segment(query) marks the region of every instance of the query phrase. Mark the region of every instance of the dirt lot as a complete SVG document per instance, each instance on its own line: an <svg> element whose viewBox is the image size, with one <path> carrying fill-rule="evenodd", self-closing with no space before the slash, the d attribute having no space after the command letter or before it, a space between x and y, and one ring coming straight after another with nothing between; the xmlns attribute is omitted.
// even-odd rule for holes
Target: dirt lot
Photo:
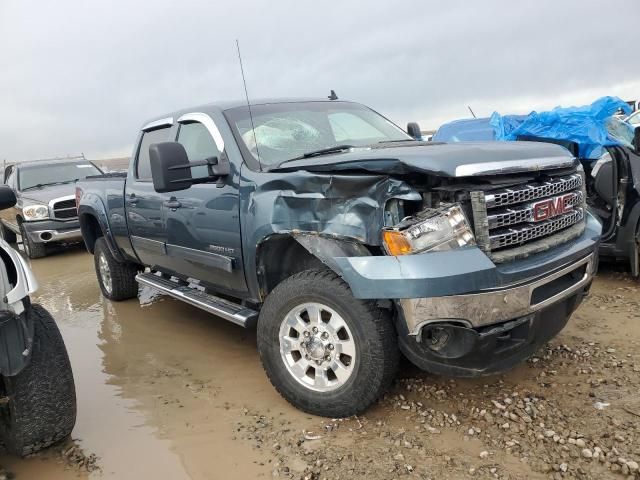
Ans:
<svg viewBox="0 0 640 480"><path fill-rule="evenodd" d="M77 249L31 263L41 284L36 300L46 306L59 321L70 353L78 388L79 414L72 442L25 460L2 456L0 463L18 479L116 478L121 479L224 479L281 478L307 479L589 478L640 478L640 331L640 283L604 266L589 297L562 334L537 356L508 374L475 380L455 380L427 375L406 364L392 391L363 417L340 421L313 417L295 410L277 395L263 374L256 351L255 335L170 299L153 297L152 291L141 292L145 307L135 301L113 304L101 298L94 274L91 256Z"/></svg>

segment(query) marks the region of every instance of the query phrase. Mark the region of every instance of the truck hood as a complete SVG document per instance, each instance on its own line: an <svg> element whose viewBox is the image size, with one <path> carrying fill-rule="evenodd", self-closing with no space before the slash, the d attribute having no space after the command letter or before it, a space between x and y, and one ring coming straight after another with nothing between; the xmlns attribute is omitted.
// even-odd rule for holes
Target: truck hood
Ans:
<svg viewBox="0 0 640 480"><path fill-rule="evenodd" d="M18 195L22 200L32 202L46 204L51 200L56 198L73 195L75 194L75 183L69 183L69 184L45 186L39 189L31 189L18 192Z"/></svg>
<svg viewBox="0 0 640 480"><path fill-rule="evenodd" d="M381 173L393 175L420 172L448 177L461 177L526 172L573 166L578 163L565 148L554 144L533 142L475 142L441 143L411 142L400 146L387 144L383 146L370 148L356 148L340 153L284 162L270 172L303 170L313 172L356 172Z"/></svg>

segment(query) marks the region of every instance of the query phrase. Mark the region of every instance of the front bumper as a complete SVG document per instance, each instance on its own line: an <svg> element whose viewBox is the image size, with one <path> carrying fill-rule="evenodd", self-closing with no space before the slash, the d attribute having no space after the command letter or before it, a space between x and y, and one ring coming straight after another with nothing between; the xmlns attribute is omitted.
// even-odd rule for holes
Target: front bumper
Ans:
<svg viewBox="0 0 640 480"><path fill-rule="evenodd" d="M469 327L478 327L502 322L534 313L575 294L591 283L594 274L597 268L597 254L591 254L586 257L537 280L505 288L469 294L398 300L398 304L410 335L419 335L422 328L428 324L445 320L453 320Z"/></svg>
<svg viewBox="0 0 640 480"><path fill-rule="evenodd" d="M77 220L64 221L48 220L24 222L23 225L31 241L35 243L71 242L78 242L82 240L82 236L80 228L79 221Z"/></svg>
<svg viewBox="0 0 640 480"><path fill-rule="evenodd" d="M396 306L396 322L401 349L414 364L433 373L463 376L473 376L494 373L510 368L533 353L562 329L588 290L597 268L597 252L601 231L600 223L588 213L584 232L578 238L523 259L495 265L478 247L397 257L388 256L370 257L340 257L335 260L356 298L391 300Z"/></svg>

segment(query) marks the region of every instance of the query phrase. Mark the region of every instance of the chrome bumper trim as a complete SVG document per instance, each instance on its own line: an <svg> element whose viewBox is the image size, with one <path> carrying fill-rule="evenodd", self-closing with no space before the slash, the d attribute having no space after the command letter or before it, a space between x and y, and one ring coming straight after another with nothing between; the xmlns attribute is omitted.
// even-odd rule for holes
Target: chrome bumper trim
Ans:
<svg viewBox="0 0 640 480"><path fill-rule="evenodd" d="M52 242L73 241L78 241L82 240L82 235L80 229L75 229L73 230L60 231L54 230L40 230L28 232L27 233L33 242L38 243L48 243ZM51 235L51 238L44 240L42 237L43 234L47 234Z"/></svg>
<svg viewBox="0 0 640 480"><path fill-rule="evenodd" d="M471 294L424 298L402 299L398 301L403 312L408 329L410 335L417 335L423 326L429 323L446 320L460 322L472 327L479 327L526 316L567 298L588 284L594 275L594 253L559 270L551 275L527 284L493 291ZM532 304L532 297L534 290L551 282L585 265L586 267L583 277L566 289L538 303Z"/></svg>

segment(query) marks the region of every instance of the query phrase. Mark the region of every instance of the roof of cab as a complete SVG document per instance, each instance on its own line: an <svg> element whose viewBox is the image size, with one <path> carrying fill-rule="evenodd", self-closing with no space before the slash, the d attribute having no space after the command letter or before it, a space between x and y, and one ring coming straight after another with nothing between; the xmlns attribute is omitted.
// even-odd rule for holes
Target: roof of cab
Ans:
<svg viewBox="0 0 640 480"><path fill-rule="evenodd" d="M154 117L143 123L142 129L144 130L151 125L160 120L164 120L169 118L178 117L186 113L195 112L205 112L215 110L220 111L224 111L236 108L247 106L247 100L230 100L228 101L219 101L186 108ZM331 100L327 98L288 98L272 98L252 99L250 104L252 107L260 105L290 103L315 102L346 102L353 103L346 100Z"/></svg>

